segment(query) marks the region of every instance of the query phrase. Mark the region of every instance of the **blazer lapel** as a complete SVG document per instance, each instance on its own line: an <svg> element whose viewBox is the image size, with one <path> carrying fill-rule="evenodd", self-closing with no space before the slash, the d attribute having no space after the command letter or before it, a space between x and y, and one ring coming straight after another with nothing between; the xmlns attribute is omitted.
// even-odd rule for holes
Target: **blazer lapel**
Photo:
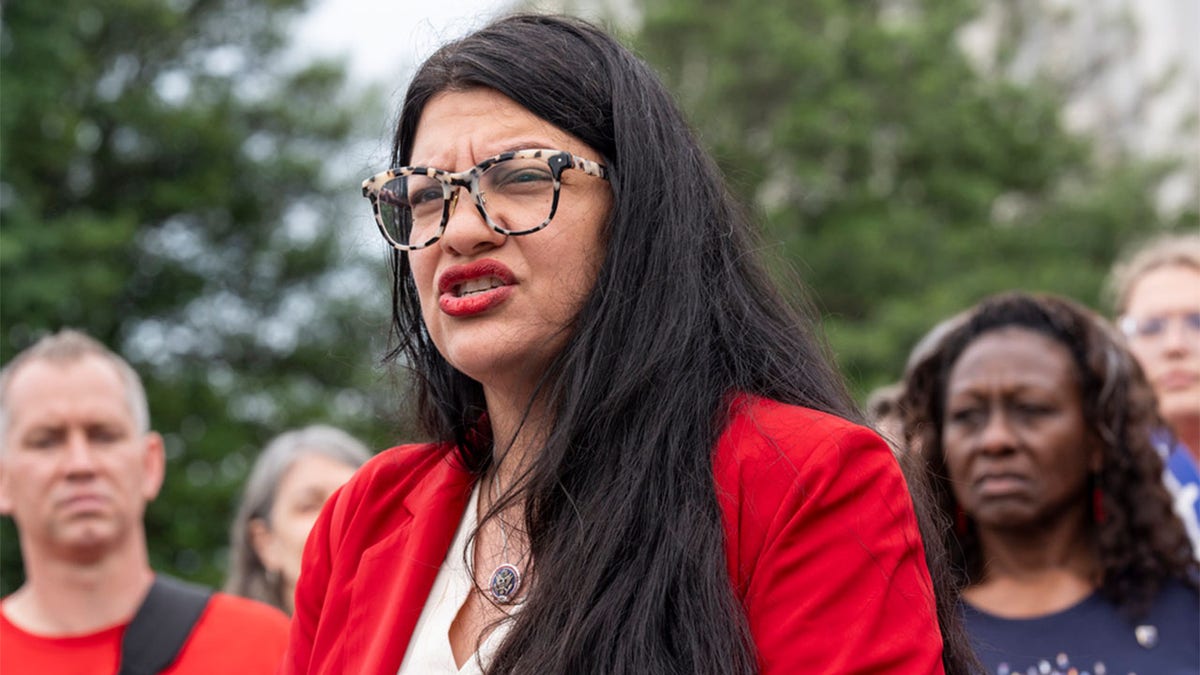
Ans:
<svg viewBox="0 0 1200 675"><path fill-rule="evenodd" d="M354 580L346 639L349 672L395 674L398 670L420 615L460 523L471 492L474 477L457 466L456 461L439 461L435 469L408 494L400 508L394 510L394 522L388 522L389 534L363 552Z"/></svg>

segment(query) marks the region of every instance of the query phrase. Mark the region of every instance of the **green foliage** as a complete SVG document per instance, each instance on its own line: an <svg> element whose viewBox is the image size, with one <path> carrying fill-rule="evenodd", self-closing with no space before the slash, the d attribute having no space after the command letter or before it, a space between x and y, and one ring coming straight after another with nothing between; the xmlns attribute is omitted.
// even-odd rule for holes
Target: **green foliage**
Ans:
<svg viewBox="0 0 1200 675"><path fill-rule="evenodd" d="M378 99L347 90L339 63L282 64L285 31L306 0L66 0L5 3L0 40L0 216L1 362L42 334L67 326L81 328L126 355L146 381L154 427L166 437L169 461L166 486L146 517L152 560L156 568L213 584L221 582L233 501L258 447L284 428L320 421L342 425L377 448L393 440L383 404L363 392L380 391L373 365L386 332L386 273L346 246L339 228L349 207L336 194L354 199L354 182L331 171L327 159L343 149L359 123L378 123ZM0 591L9 592L23 579L12 524L5 519L0 540Z"/></svg>
<svg viewBox="0 0 1200 675"><path fill-rule="evenodd" d="M960 30L978 14L981 3L958 0L917 0L909 2L822 0L644 0L645 20L634 41L640 51L663 74L741 197L759 211L782 265L796 267L820 304L833 350L859 394L899 377L909 349L936 322L992 293L1012 289L1057 292L1097 306L1104 275L1121 248L1164 227L1196 226L1194 210L1166 223L1153 206L1153 190L1173 164L1120 157L1109 163L1098 162L1090 140L1069 134L1061 125L1062 88L1044 79L1023 85L975 70L958 45Z"/></svg>

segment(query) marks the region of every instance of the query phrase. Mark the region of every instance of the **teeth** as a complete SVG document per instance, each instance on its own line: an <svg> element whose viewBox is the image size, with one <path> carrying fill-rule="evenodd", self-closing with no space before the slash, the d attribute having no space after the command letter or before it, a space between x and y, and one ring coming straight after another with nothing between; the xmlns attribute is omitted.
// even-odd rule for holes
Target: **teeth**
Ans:
<svg viewBox="0 0 1200 675"><path fill-rule="evenodd" d="M455 293L456 297L462 297L473 294L487 291L504 285L497 277L483 277L464 282L455 288Z"/></svg>

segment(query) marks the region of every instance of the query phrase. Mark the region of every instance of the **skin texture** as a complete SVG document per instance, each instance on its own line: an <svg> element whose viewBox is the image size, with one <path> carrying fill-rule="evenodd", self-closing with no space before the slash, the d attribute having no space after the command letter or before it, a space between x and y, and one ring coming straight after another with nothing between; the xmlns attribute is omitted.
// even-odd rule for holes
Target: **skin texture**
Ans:
<svg viewBox="0 0 1200 675"><path fill-rule="evenodd" d="M570 325L592 287L603 255L602 231L611 207L611 191L607 181L569 170L564 173L558 210L548 228L529 235L509 237L490 230L463 189L443 236L434 246L410 253L412 272L420 297L424 321L438 350L455 368L483 384L494 429L500 434L506 422L505 409L522 409L546 365L564 347ZM414 139L411 164L459 171L469 169L480 161L508 150L540 147L564 150L595 161L603 160L596 151L491 89L477 89L439 93L425 107ZM438 277L450 267L491 259L507 267L515 277L505 300L484 312L466 316L451 316L439 307Z"/></svg>
<svg viewBox="0 0 1200 675"><path fill-rule="evenodd" d="M1155 390L1159 403L1160 412L1194 456L1200 458L1200 337L1188 333L1178 318L1187 313L1200 311L1200 271L1190 267L1175 265L1152 269L1135 282L1129 294L1125 315L1139 319L1154 317L1172 317L1165 334L1154 337L1130 336L1129 344Z"/></svg>
<svg viewBox="0 0 1200 675"><path fill-rule="evenodd" d="M133 533L140 533L145 504L156 496L163 480L164 456L159 435L138 431L117 371L102 359L90 356L64 365L41 360L30 362L14 375L8 394L13 421L7 432L0 467L0 512L13 516L20 529L22 545L82 562L97 559L112 549L134 543Z"/></svg>
<svg viewBox="0 0 1200 675"><path fill-rule="evenodd" d="M254 549L267 570L280 574L284 589L284 599L290 614L296 584L300 571L304 546L317 517L330 495L349 480L355 469L337 460L319 454L307 454L296 460L280 479L271 507L269 523L261 519L253 519L249 525Z"/></svg>
<svg viewBox="0 0 1200 675"><path fill-rule="evenodd" d="M1035 616L1071 605L1092 591L1094 562L1088 546L1089 474L1099 468L1100 453L1087 427L1072 357L1064 346L1047 336L1022 328L1005 328L983 335L964 351L950 372L943 432L946 461L958 502L977 527L988 565L985 581L965 591L965 598L991 612L1009 616Z"/></svg>

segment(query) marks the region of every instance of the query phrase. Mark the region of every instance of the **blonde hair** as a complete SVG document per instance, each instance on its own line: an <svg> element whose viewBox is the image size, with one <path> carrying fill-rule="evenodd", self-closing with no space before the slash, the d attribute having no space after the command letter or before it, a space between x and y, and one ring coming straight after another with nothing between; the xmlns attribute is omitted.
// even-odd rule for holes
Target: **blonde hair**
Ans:
<svg viewBox="0 0 1200 675"><path fill-rule="evenodd" d="M1142 243L1123 256L1114 266L1109 276L1106 291L1116 315L1120 317L1128 308L1128 301L1134 287L1141 278L1153 270L1170 266L1181 266L1200 271L1200 234L1186 233L1160 235Z"/></svg>

